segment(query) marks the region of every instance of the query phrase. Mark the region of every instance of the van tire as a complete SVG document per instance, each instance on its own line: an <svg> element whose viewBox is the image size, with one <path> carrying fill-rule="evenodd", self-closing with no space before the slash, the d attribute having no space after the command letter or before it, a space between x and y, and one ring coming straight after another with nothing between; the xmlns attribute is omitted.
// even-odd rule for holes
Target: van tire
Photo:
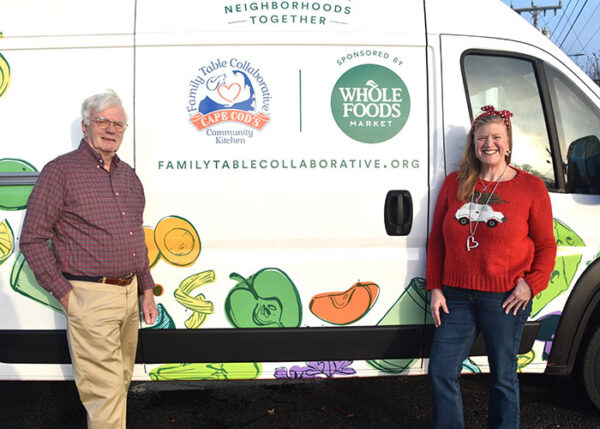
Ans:
<svg viewBox="0 0 600 429"><path fill-rule="evenodd" d="M596 407L600 409L600 325L596 327L596 328L585 347L583 358L581 373L581 381L590 399Z"/></svg>

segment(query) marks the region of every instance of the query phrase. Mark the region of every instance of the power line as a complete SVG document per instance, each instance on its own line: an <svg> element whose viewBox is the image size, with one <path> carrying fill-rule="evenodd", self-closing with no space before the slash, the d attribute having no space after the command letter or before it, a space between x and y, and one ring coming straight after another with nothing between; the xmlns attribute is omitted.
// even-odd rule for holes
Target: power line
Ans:
<svg viewBox="0 0 600 429"><path fill-rule="evenodd" d="M577 16L571 26L571 27L565 36L562 42L558 47L562 49L562 45L563 45L566 39L572 30L579 17L581 16L581 14L588 2L588 0L585 0L585 2L579 12Z"/></svg>
<svg viewBox="0 0 600 429"><path fill-rule="evenodd" d="M588 19L584 25L581 30L581 34L582 33L589 23L600 7L600 2L599 2L594 10L590 15ZM600 29L600 25L596 30L592 36L588 41L583 47L584 51L587 46L594 38Z"/></svg>
<svg viewBox="0 0 600 429"><path fill-rule="evenodd" d="M569 24L571 24L571 19L570 19L577 8L579 4L580 0L577 0L577 2L571 11L569 16L566 16L566 12L565 10L566 21L567 21L563 27L560 32L556 37L555 40L558 41L561 37L563 33Z"/></svg>
<svg viewBox="0 0 600 429"><path fill-rule="evenodd" d="M584 51L587 46L594 38L598 33L600 30L600 26L599 26L594 33L588 42L583 46L583 49Z"/></svg>
<svg viewBox="0 0 600 429"><path fill-rule="evenodd" d="M565 17L570 5L572 1L573 0L568 0L568 2L564 9L564 10L559 19L556 25L552 31L552 34L556 33L557 30L561 23L563 18Z"/></svg>

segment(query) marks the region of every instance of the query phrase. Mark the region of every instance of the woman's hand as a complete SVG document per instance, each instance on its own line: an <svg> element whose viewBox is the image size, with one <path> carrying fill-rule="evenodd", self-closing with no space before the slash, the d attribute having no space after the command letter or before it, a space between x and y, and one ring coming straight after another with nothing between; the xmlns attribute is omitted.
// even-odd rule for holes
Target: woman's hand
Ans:
<svg viewBox="0 0 600 429"><path fill-rule="evenodd" d="M449 311L447 306L445 297L443 293L442 289L433 289L431 292L431 300L430 307L435 327L439 327L441 324L440 308L442 308L445 313L449 315Z"/></svg>
<svg viewBox="0 0 600 429"><path fill-rule="evenodd" d="M502 307L507 315L512 311L515 316L519 310L525 308L532 296L532 292L531 288L524 278L519 278L517 283L512 292L507 299L503 302Z"/></svg>

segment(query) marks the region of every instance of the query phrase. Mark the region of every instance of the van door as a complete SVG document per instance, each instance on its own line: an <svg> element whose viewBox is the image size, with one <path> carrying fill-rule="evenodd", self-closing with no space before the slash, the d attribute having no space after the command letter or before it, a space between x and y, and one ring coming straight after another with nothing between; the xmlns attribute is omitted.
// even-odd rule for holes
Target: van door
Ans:
<svg viewBox="0 0 600 429"><path fill-rule="evenodd" d="M133 30L135 2L116 0L94 3L67 0L59 2L19 2L3 3L0 19L0 139L2 150L0 158L0 343L0 379L63 379L72 377L71 370L58 365L70 362L66 338L66 321L58 301L38 285L19 248L20 233L28 198L39 173L47 162L78 147L82 137L80 107L85 98L111 87L120 95L133 123ZM118 155L133 166L133 133L132 128L126 132Z"/></svg>
<svg viewBox="0 0 600 429"><path fill-rule="evenodd" d="M372 360L370 364L354 362L351 373L419 371L426 303L424 283L427 224L427 123L425 49L422 6L404 1L393 4L335 6L313 2L310 10L295 2L280 3L301 10L265 10L265 4L251 3L225 7L189 2L168 9L144 1L138 5L136 61L136 166L147 193L146 223L160 310L169 334L146 330L142 333L144 356L148 363L181 362L263 362L263 376L277 376L275 369L288 366L271 362ZM412 17L401 30L391 17L399 14ZM159 367L148 367L152 376L158 378ZM380 26L391 29L384 41Z"/></svg>
<svg viewBox="0 0 600 429"><path fill-rule="evenodd" d="M455 169L459 161L471 118L478 114L480 107L488 104L513 111L513 139L512 164L541 178L550 193L553 210L555 236L559 247L555 268L548 288L534 298L530 322L535 322L533 345L521 358L523 371L544 371L549 358L556 329L563 315L563 310L577 280L597 257L600 246L600 230L588 226L594 225L600 214L600 196L598 171L600 166L600 100L586 83L554 56L543 50L527 44L502 40L455 36L441 36L444 67L444 108L447 162L449 170ZM464 87L454 87L446 83L464 81Z"/></svg>

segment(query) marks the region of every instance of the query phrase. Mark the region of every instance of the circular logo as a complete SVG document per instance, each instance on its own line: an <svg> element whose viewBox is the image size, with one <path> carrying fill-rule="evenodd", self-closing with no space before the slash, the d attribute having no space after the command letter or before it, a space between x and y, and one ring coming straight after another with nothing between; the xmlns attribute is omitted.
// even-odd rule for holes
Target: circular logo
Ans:
<svg viewBox="0 0 600 429"><path fill-rule="evenodd" d="M331 107L333 116L340 129L352 139L365 143L378 143L386 141L395 136L405 126L410 110L410 98L408 90L401 78L389 69L383 66L372 64L363 64L355 67L347 71L339 78L334 87L331 98Z"/></svg>

